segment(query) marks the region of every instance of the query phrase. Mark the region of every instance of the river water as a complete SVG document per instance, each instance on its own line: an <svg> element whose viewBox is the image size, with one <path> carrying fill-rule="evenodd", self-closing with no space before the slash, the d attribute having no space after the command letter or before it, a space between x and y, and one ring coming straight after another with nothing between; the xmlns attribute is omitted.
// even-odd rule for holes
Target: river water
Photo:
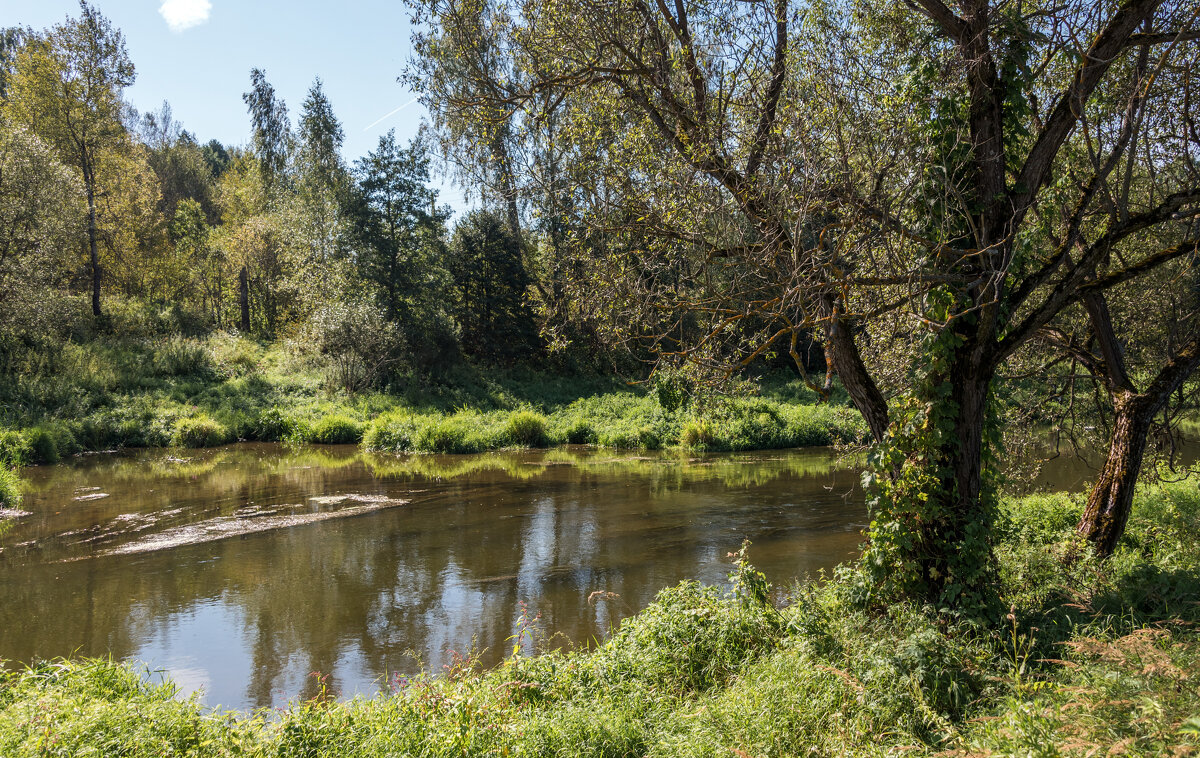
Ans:
<svg viewBox="0 0 1200 758"><path fill-rule="evenodd" d="M338 695L372 694L388 686L388 676L441 668L459 655L475 652L486 666L503 658L525 617L560 645L588 645L651 602L657 590L685 579L721 584L730 570L728 554L750 538L752 562L780 586L830 568L856 554L866 518L857 465L823 449L698 457L675 453L637 455L582 449L500 453L471 456L371 456L350 447L294 448L260 443L202 451L145 451L84 457L64 465L25 469L27 512L0 541L0 658L13 664L71 655L139 660L214 706L239 709L275 707L316 693L318 671ZM1084 474L1067 470L1067 481Z"/></svg>

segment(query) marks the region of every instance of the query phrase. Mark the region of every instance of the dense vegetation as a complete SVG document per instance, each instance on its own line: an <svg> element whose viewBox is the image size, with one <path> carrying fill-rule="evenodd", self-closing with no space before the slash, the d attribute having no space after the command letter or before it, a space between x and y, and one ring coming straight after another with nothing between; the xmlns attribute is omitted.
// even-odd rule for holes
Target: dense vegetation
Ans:
<svg viewBox="0 0 1200 758"><path fill-rule="evenodd" d="M362 443L369 449L394 452L475 452L501 448L580 444L649 449L682 446L698 450L744 450L833 444L861 438L861 424L852 408L823 404L797 380L783 376L764 381L756 396L698 398L688 404L672 400L670 387L647 388L600 376L555 376L517 368L485 374L465 364L436 384L414 383L395 389L351 392L329 388L324 363L280 344L251 341L233 334L221 333L202 339L173 336L139 340L98 340L66 347L58 360L71 370L22 382L11 407L20 414L17 428L0 431L0 459L21 465L54 463L73 453L129 447L207 447L245 440L330 444Z"/></svg>
<svg viewBox="0 0 1200 758"><path fill-rule="evenodd" d="M444 671L393 679L386 694L340 704L329 693L274 714L209 713L193 700L179 700L171 683L149 683L136 668L108 661L45 662L0 679L0 751L9 756L112 754L135 756L272 756L659 755L960 755L1081 756L1118 748L1126 755L1186 755L1200 749L1200 698L1192 681L1200 658L1198 590L1200 498L1194 482L1145 492L1126 536L1102 572L1091 560L1063 566L1080 498L1044 496L1005 502L999 517L1002 596L1012 611L992 632L947 620L911 603L865 608L858 596L860 579L849 569L825 581L775 593L739 554L728 592L687 583L668 589L594 650L521 653L529 639L542 642L535 621L522 625L509 659L495 670L480 671L468 656Z"/></svg>
<svg viewBox="0 0 1200 758"><path fill-rule="evenodd" d="M1159 450L1171 463L1179 420L1194 414L1200 353L1200 136L1193 118L1200 56L1197 0L1104 2L680 0L674 4L588 0L415 0L415 55L403 77L423 95L437 147L479 193L483 208L455 221L429 188L431 146L385 135L365 157L345 160L342 129L318 78L296 120L260 68L250 71L248 147L206 142L174 123L169 108L138 115L123 98L136 73L121 34L93 5L49 30L4 29L0 45L0 506L20 501L14 467L90 449L144 445L216 445L241 439L354 444L380 451L458 452L567 443L730 450L870 439L871 520L861 562L775 608L754 570L740 563L732 595L688 584L672 589L595 651L513 657L494 672L463 665L399 684L393 697L341 705L321 700L299 704L276 720L212 715L108 662L49 663L7 677L0 692L0 744L6 753L144 752L316 754L877 754L902 751L1187 753L1197 748L1200 708L1189 673L1199 656L1195 482L1135 494ZM1036 426L1108 451L1088 497L1005 500L1001 477L1009 443ZM746 391L765 366L800 375Z"/></svg>

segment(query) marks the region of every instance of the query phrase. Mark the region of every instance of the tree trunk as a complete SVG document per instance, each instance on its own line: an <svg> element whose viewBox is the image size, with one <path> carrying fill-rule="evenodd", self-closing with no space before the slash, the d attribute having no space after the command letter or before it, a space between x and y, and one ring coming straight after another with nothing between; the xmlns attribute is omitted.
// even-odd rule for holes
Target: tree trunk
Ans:
<svg viewBox="0 0 1200 758"><path fill-rule="evenodd" d="M240 321L239 328L244 333L248 333L250 329L249 285L248 282L248 271L246 266L242 266L239 275L239 293Z"/></svg>
<svg viewBox="0 0 1200 758"><path fill-rule="evenodd" d="M827 362L841 381L855 406L863 416L876 442L881 442L886 434L889 422L889 414L887 402L864 365L852 333L852 327L841 314L840 305L834 302L832 298L827 298L823 306L825 323L825 347Z"/></svg>
<svg viewBox="0 0 1200 758"><path fill-rule="evenodd" d="M101 271L98 258L98 234L94 184L89 172L85 177L88 205L88 223L89 257L92 279L92 286L91 299L93 316L98 318L102 315L100 298L101 292Z"/></svg>
<svg viewBox="0 0 1200 758"><path fill-rule="evenodd" d="M1144 458L1147 439L1152 419L1159 407L1149 402L1147 397L1123 391L1115 399L1115 414L1108 454L1090 494L1083 514L1077 527L1077 534L1092 544L1098 556L1105 558L1111 555L1124 531L1131 511L1134 492Z"/></svg>
<svg viewBox="0 0 1200 758"><path fill-rule="evenodd" d="M1137 393L1131 387L1114 389L1113 396L1115 415L1107 458L1091 491L1083 514L1077 526L1077 534L1092 544L1098 556L1105 558L1111 555L1124 531L1132 508L1132 500L1144 458L1148 434L1152 420L1165 406L1169 398L1200 365L1200 335L1193 335L1158 374L1144 392Z"/></svg>
<svg viewBox="0 0 1200 758"><path fill-rule="evenodd" d="M1143 392L1138 392L1125 368L1123 349L1113 329L1106 301L1099 292L1085 292L1082 298L1101 351L1115 413L1108 454L1090 494L1083 514L1076 529L1078 535L1092 544L1097 555L1102 558L1110 557L1124 532L1132 507L1132 500L1143 462L1152 418L1164 408L1169 398L1200 365L1200 334L1193 334L1155 377Z"/></svg>
<svg viewBox="0 0 1200 758"><path fill-rule="evenodd" d="M977 603L991 597L995 581L995 564L990 537L993 518L993 505L984 489L985 427L991 376L975 366L962 366L951 375L952 390L950 400L957 408L952 434L945 439L936 456L915 463L931 474L940 469L948 473L935 497L946 498L925 515L929 520L915 526L921 536L918 559L929 582L929 600L941 604L958 605L965 596L975 596Z"/></svg>

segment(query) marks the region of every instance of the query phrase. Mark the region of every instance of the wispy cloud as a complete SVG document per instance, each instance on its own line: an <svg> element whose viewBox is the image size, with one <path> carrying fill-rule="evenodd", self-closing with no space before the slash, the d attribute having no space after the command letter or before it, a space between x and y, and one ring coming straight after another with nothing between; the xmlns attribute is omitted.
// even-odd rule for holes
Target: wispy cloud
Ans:
<svg viewBox="0 0 1200 758"><path fill-rule="evenodd" d="M419 101L419 97L414 97L414 98L391 111L365 127L363 131L367 131L387 119L404 109Z"/></svg>
<svg viewBox="0 0 1200 758"><path fill-rule="evenodd" d="M164 0L158 11L172 31L177 33L206 22L209 18L212 6L210 0Z"/></svg>

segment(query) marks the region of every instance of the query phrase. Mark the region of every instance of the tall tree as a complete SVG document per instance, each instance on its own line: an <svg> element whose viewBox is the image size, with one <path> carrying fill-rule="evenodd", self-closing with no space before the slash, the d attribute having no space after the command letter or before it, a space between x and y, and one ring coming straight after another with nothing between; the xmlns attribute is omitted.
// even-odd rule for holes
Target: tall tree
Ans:
<svg viewBox="0 0 1200 758"><path fill-rule="evenodd" d="M317 78L311 86L303 103L300 121L300 143L306 167L322 187L330 191L340 190L344 185L346 174L345 166L341 156L341 149L345 138L342 126L334 113L332 106L324 92L321 80Z"/></svg>
<svg viewBox="0 0 1200 758"><path fill-rule="evenodd" d="M0 119L0 361L6 372L18 369L12 353L17 343L52 333L64 325L55 322L59 312L50 306L54 290L63 285L73 267L73 260L83 232L83 191L76 173L59 161L54 151L23 126L6 124Z"/></svg>
<svg viewBox="0 0 1200 758"><path fill-rule="evenodd" d="M29 41L18 56L10 87L10 106L20 120L55 148L67 163L80 170L87 198L88 218L88 250L93 314L100 317L102 271L99 258L98 194L102 179L98 176L100 152L128 139L122 120L122 92L134 82L135 71L127 53L123 34L87 2L80 2L80 15L51 28L45 35Z"/></svg>
<svg viewBox="0 0 1200 758"><path fill-rule="evenodd" d="M994 610L995 560L991 549L996 445L993 387L999 367L1084 294L1109 290L1196 251L1200 196L1197 136L1187 117L1196 83L1196 1L1128 0L1120 4L1014 5L998 0L879 2L793 6L783 0L698 0L656 4L637 0L616 7L593 0L537 0L531 4L498 3L496 35L477 44L510 51L524 76L511 81L474 68L453 104L485 117L521 108L527 130L540 129L536 114L546 100L561 113L560 140L572 140L579 175L597 178L571 187L611 239L644 240L611 266L630 280L631 302L647 313L685 309L705 320L694 348L702 353L752 315L787 325L764 339L787 339L798 330L816 330L828 360L877 440L878 495L864 559L873 598L899 594L972 613ZM420 8L439 28L445 55L475 56L476 4L424 0ZM1152 232L1183 225L1180 241L1160 249ZM1122 194L1117 179L1131 173L1141 182L1137 193ZM1147 77L1136 76L1142 50L1150 50Z"/></svg>
<svg viewBox="0 0 1200 758"><path fill-rule="evenodd" d="M457 223L448 250L448 267L453 278L455 294L455 315L460 327L463 348L466 353L493 363L509 363L531 356L537 347L533 316L525 299L531 280L523 264L520 243L500 214L475 210Z"/></svg>
<svg viewBox="0 0 1200 758"><path fill-rule="evenodd" d="M251 71L251 90L242 96L252 120L254 146L264 178L269 185L275 183L285 170L291 145L291 127L286 104L281 98L277 98L274 87L267 81L265 71L254 67Z"/></svg>
<svg viewBox="0 0 1200 758"><path fill-rule="evenodd" d="M394 130L390 130L379 139L378 147L356 162L358 196L354 214L363 249L359 261L363 276L378 287L382 304L390 319L402 319L410 315L409 303L426 295L424 277L438 264L423 258L430 238L436 236L446 217L436 210L436 192L427 186L429 179L429 160L422 144L417 141L404 148L397 143Z"/></svg>

